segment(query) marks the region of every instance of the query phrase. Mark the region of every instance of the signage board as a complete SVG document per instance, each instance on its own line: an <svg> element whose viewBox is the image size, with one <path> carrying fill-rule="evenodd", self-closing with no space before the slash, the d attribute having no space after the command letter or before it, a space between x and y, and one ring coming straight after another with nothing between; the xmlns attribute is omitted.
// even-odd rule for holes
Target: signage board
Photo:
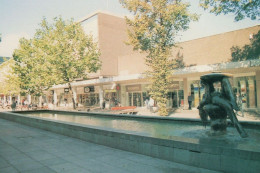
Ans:
<svg viewBox="0 0 260 173"><path fill-rule="evenodd" d="M86 86L88 87L84 87L84 93L94 92L95 90L94 86Z"/></svg>
<svg viewBox="0 0 260 173"><path fill-rule="evenodd" d="M141 91L141 85L128 85L130 86L126 86L126 91L129 92Z"/></svg>

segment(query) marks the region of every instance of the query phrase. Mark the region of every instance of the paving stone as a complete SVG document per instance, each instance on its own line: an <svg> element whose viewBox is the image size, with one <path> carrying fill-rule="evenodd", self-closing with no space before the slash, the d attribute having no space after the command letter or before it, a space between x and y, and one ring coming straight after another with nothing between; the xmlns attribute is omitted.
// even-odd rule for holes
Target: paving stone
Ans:
<svg viewBox="0 0 260 173"><path fill-rule="evenodd" d="M0 157L0 169L3 168L9 167L10 165L7 161Z"/></svg>
<svg viewBox="0 0 260 173"><path fill-rule="evenodd" d="M57 172L47 167L42 167L40 168L39 168L31 170L22 171L19 173L55 173Z"/></svg>
<svg viewBox="0 0 260 173"><path fill-rule="evenodd" d="M17 171L14 167L8 167L4 168L0 168L0 172L3 173L18 173L18 169Z"/></svg>
<svg viewBox="0 0 260 173"><path fill-rule="evenodd" d="M39 161L42 160L50 159L56 157L56 156L47 152L43 150L40 150L36 151L26 152L25 154L33 158L34 159Z"/></svg>
<svg viewBox="0 0 260 173"><path fill-rule="evenodd" d="M206 172L210 173L215 171L211 171L203 169L158 159L151 157L120 150L87 142L77 139L26 126L5 120L0 119L0 173L8 172L9 173L15 172L26 173L43 173L47 172L50 173L54 172L71 173L97 173L101 172L112 173L130 173L147 172L151 173L186 172ZM180 150L176 156L182 156L182 152ZM182 160L185 160L185 156Z"/></svg>
<svg viewBox="0 0 260 173"><path fill-rule="evenodd" d="M14 164L13 167L15 167L17 170L22 171L27 171L40 168L44 166L43 165L37 162L33 161L34 162L25 162L17 164Z"/></svg>
<svg viewBox="0 0 260 173"><path fill-rule="evenodd" d="M57 172L62 173L66 171L69 172L67 171L72 171L80 168L78 165L71 163L63 163L61 164L49 166L48 167ZM84 170L85 169L81 168L82 169Z"/></svg>
<svg viewBox="0 0 260 173"><path fill-rule="evenodd" d="M51 166L61 164L69 162L63 159L58 157L53 157L55 158L45 159L47 160L42 160L39 162L46 166Z"/></svg>

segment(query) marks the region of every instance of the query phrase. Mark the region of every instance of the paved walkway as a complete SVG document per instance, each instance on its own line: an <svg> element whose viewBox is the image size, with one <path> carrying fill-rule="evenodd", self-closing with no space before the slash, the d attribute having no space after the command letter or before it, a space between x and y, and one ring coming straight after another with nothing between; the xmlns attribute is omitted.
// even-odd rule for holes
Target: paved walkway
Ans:
<svg viewBox="0 0 260 173"><path fill-rule="evenodd" d="M144 173L149 172L149 173L192 172L214 172L205 169L188 166L168 161L158 159L142 155L124 151L108 147L87 142L73 138L34 128L6 120L0 119L0 173L57 173L99 173L97 172L106 173Z"/></svg>

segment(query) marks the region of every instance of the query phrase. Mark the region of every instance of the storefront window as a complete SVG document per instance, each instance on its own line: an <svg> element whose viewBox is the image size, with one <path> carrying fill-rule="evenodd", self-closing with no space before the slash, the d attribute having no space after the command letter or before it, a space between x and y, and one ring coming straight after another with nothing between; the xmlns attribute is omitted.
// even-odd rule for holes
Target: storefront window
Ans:
<svg viewBox="0 0 260 173"><path fill-rule="evenodd" d="M128 93L129 99L128 98L129 104L129 106L133 106L142 107L144 104L144 97L142 93L140 92L135 92L131 93Z"/></svg>
<svg viewBox="0 0 260 173"><path fill-rule="evenodd" d="M79 94L77 97L79 105L80 103L83 106L92 106L99 105L99 94L97 93L90 93L86 94Z"/></svg>
<svg viewBox="0 0 260 173"><path fill-rule="evenodd" d="M248 76L246 77L240 77L234 78L234 91L237 98L241 97L242 99L242 108L255 108L257 104L256 95L256 83L255 76Z"/></svg>

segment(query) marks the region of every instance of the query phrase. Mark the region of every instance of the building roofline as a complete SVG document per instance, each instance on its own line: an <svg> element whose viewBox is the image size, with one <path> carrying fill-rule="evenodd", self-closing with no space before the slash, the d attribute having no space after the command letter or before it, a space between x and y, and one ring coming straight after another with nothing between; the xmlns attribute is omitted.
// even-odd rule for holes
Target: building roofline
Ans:
<svg viewBox="0 0 260 173"><path fill-rule="evenodd" d="M248 30L249 28L260 27L260 25L254 25L256 26L252 26L240 29L229 31L224 32L216 34L205 36L197 38L184 41L177 42L179 43L177 44L186 43L184 42L189 42L201 39L209 38L210 37L214 37L220 35L226 34L239 31L244 30Z"/></svg>
<svg viewBox="0 0 260 173"><path fill-rule="evenodd" d="M201 65L197 66L187 67L180 69L178 69L172 73L173 77L179 76L180 75L184 75L198 73L203 73L217 71L222 70L226 70L242 68L259 67L260 67L260 62L259 58L254 60L250 60L237 62L231 62L223 63L208 65ZM74 87L80 86L97 85L113 83L140 79L145 79L145 75L143 74L130 74L132 75L117 76L105 78L86 80L84 81L74 82L70 84ZM56 85L50 88L53 89L58 89L68 87L68 84L59 84L61 85Z"/></svg>
<svg viewBox="0 0 260 173"><path fill-rule="evenodd" d="M90 19L91 18L99 14L104 14L116 17L123 19L124 19L124 16L117 15L113 13L106 11L102 10L98 10L94 12L89 14L86 16L78 20L77 22L80 23Z"/></svg>

